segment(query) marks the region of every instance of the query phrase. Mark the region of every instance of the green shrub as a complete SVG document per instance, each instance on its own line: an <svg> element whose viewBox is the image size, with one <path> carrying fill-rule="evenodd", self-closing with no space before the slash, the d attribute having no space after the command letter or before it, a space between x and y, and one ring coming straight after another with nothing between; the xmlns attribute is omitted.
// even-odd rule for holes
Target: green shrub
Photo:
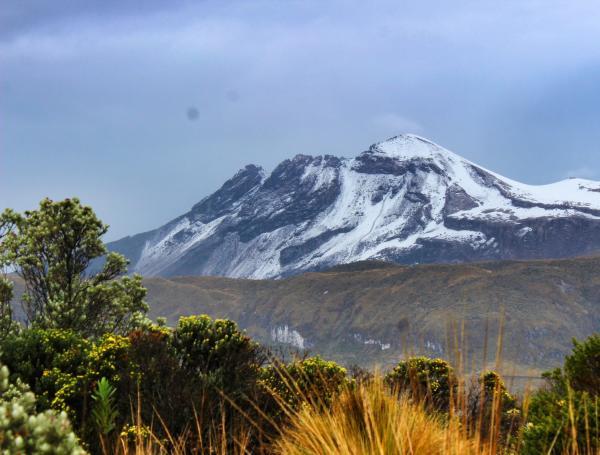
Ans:
<svg viewBox="0 0 600 455"><path fill-rule="evenodd" d="M493 435L497 435L506 443L509 439L517 435L521 422L521 414L516 398L509 393L501 376L494 371L487 371L480 375L477 381L477 386L468 393L468 418L472 431L477 431L484 438L488 438Z"/></svg>
<svg viewBox="0 0 600 455"><path fill-rule="evenodd" d="M130 339L129 361L137 370L137 376L130 376L130 396L133 400L139 391L142 409L138 411L142 417L142 424L148 425L161 421L153 427L163 437L161 426L166 426L172 436L182 436L188 430L200 429L187 439L192 446L196 437L207 438L209 434L221 431L222 421L229 427L225 432L230 438L235 432L229 428L241 419L251 418L254 422L260 418L250 403L257 403L257 383L264 356L262 348L239 329L235 323L229 320L211 319L208 315L181 317L173 331L158 326L148 330L131 332ZM249 415L240 418L239 408Z"/></svg>
<svg viewBox="0 0 600 455"><path fill-rule="evenodd" d="M581 344L574 340L573 353L566 357L564 368L558 368L544 374L547 382L547 386L533 394L528 410L527 421L523 430L523 453L527 455L541 453L561 454L566 453L596 453L600 448L600 336L594 335Z"/></svg>
<svg viewBox="0 0 600 455"><path fill-rule="evenodd" d="M30 387L37 397L37 408L43 410L65 411L81 435L86 440L93 436L86 424L90 416L91 406L91 394L100 378L107 377L114 384L120 387L123 377L129 374L130 367L128 360L129 339L114 335L106 335L94 343L73 331L56 329L28 329L9 337L2 345L2 360L12 372L13 378L17 378ZM130 415L130 403L128 391L121 386L118 397L119 411L124 415Z"/></svg>
<svg viewBox="0 0 600 455"><path fill-rule="evenodd" d="M387 383L398 393L407 393L416 400L425 402L427 404L444 411L449 409L451 398L455 396L456 388L456 379L452 368L446 360L438 359L433 359L425 357L411 357L403 361L399 362L397 366L389 373L385 377Z"/></svg>
<svg viewBox="0 0 600 455"><path fill-rule="evenodd" d="M292 409L296 409L303 403L308 402L318 405L329 406L333 397L342 390L344 386L349 385L349 381L345 369L332 361L326 361L317 356L284 364L275 363L263 369L261 375L261 383L265 389Z"/></svg>
<svg viewBox="0 0 600 455"><path fill-rule="evenodd" d="M171 342L175 355L183 373L190 377L200 380L204 386L215 388L221 391L231 399L242 395L246 395L255 384L263 358L262 350L259 345L238 329L237 325L232 320L218 319L212 319L205 315L184 317L180 318L179 322L172 335Z"/></svg>
<svg viewBox="0 0 600 455"><path fill-rule="evenodd" d="M72 419L76 419L77 413L83 407L83 396L82 392L87 371L87 357L91 348L91 343L75 332L67 330L51 329L29 329L8 337L2 344L2 361L8 366L14 378L18 378L30 387L37 397L37 404L40 409L53 409L67 412Z"/></svg>
<svg viewBox="0 0 600 455"><path fill-rule="evenodd" d="M183 317L174 330L157 326L135 330L127 337L107 334L95 340L85 338L77 332L66 330L33 328L11 335L1 344L2 358L13 371L14 378L19 378L37 393L39 409L65 411L74 423L81 437L93 448L99 445L98 434L93 424L94 401L92 395L101 378L106 378L116 390L112 393L115 426L118 430L125 425L139 424L153 426L160 434L163 423L174 437L194 429L196 419L201 422L202 432L212 431L212 426L219 426L223 415L231 422L238 406L253 410L248 401L256 402L258 391L258 375L263 362L262 349L228 320L213 320L206 316ZM105 438L100 442L113 443Z"/></svg>
<svg viewBox="0 0 600 455"><path fill-rule="evenodd" d="M105 376L113 385L120 385L125 376L136 373L136 365L131 364L130 359L130 341L128 337L110 334L106 334L90 346L86 361L87 377L89 381L96 381Z"/></svg>
<svg viewBox="0 0 600 455"><path fill-rule="evenodd" d="M38 414L35 409L35 395L25 386L19 383L13 385L9 383L9 369L4 365L0 369L0 452L8 454L21 454L76 455L85 453L72 430L67 415L63 412L57 414L48 410Z"/></svg>
<svg viewBox="0 0 600 455"><path fill-rule="evenodd" d="M564 373L568 380L572 388L578 391L587 392L591 395L595 396L600 395L600 334L595 334L582 343L574 339L572 354L566 357L564 365Z"/></svg>
<svg viewBox="0 0 600 455"><path fill-rule="evenodd" d="M523 455L531 455L543 453L550 454L577 453L595 453L600 447L600 421L598 417L600 413L600 400L596 397L592 397L585 392L571 391L564 394L560 391L554 390L540 390L533 395L529 406L527 422L523 430ZM575 444L579 448L579 452L571 452Z"/></svg>
<svg viewBox="0 0 600 455"><path fill-rule="evenodd" d="M173 433L179 428L183 428L186 424L185 419L189 418L189 411L192 406L193 387L182 373L175 352L170 342L171 332L166 329L155 329L149 330L136 330L129 335L129 360L132 368L136 373L127 376L129 398L136 404L138 393L142 404L141 409L136 410L144 423L150 424L157 419L157 413Z"/></svg>

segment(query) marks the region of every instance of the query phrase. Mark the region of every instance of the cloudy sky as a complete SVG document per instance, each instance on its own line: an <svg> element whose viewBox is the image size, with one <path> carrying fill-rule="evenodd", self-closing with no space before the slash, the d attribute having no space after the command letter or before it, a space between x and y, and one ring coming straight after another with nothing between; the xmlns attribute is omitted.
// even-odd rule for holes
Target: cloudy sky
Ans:
<svg viewBox="0 0 600 455"><path fill-rule="evenodd" d="M372 143L406 131L423 135L482 165L514 179L542 184L572 176L600 179L600 4L595 0L444 1L262 0L149 1L119 0L4 0L0 8L0 208L32 209L43 196L58 198L77 195L111 225L109 240L153 228L186 211L246 163L257 163L270 170L280 161L297 153L354 156Z"/></svg>

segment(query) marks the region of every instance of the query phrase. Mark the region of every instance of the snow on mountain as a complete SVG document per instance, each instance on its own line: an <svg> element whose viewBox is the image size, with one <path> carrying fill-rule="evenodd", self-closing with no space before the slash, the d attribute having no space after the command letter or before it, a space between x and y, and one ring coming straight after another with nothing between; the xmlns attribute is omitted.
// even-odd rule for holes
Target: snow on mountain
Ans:
<svg viewBox="0 0 600 455"><path fill-rule="evenodd" d="M190 212L156 230L108 244L110 249L122 252L132 260L132 269L145 275L217 275L252 278L279 277L367 259L379 259L409 264L424 262L457 262L478 260L562 257L594 253L600 250L600 182L572 179L541 186L526 185L506 178L483 168L424 138L407 134L374 145L354 159L299 155L283 162L268 176L258 166L250 165L241 170L218 190L195 205Z"/></svg>

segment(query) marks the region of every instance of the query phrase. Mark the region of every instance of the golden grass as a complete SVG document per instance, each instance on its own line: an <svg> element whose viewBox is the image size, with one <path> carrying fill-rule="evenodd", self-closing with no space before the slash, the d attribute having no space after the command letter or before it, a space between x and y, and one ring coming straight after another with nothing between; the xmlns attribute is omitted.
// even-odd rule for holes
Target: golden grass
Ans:
<svg viewBox="0 0 600 455"><path fill-rule="evenodd" d="M413 403L406 397L398 397L385 386L382 379L378 377L368 383L345 389L333 403L330 409L312 406L306 406L292 416L291 424L283 430L281 438L275 443L274 453L290 455L327 455L331 454L348 455L362 454L367 455L409 454L413 455L460 454L480 454L487 453L478 440L467 438L455 419L445 421L441 417L426 411L422 405Z"/></svg>

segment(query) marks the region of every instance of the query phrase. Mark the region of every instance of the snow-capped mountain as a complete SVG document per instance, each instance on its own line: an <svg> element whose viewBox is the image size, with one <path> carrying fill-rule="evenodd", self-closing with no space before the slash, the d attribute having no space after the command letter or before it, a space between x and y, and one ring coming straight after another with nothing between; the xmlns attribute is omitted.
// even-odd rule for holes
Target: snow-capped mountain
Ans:
<svg viewBox="0 0 600 455"><path fill-rule="evenodd" d="M130 258L132 270L147 275L220 275L233 277L264 278L278 277L368 259L380 259L405 264L503 259L559 258L600 252L600 183L581 179L570 179L547 185L536 186L519 183L487 170L426 139L413 135L401 135L373 145L355 158L298 155L281 163L268 175L258 166L248 165L229 180L216 192L200 201L186 214L153 231L122 239L108 245L109 249L121 252Z"/></svg>

